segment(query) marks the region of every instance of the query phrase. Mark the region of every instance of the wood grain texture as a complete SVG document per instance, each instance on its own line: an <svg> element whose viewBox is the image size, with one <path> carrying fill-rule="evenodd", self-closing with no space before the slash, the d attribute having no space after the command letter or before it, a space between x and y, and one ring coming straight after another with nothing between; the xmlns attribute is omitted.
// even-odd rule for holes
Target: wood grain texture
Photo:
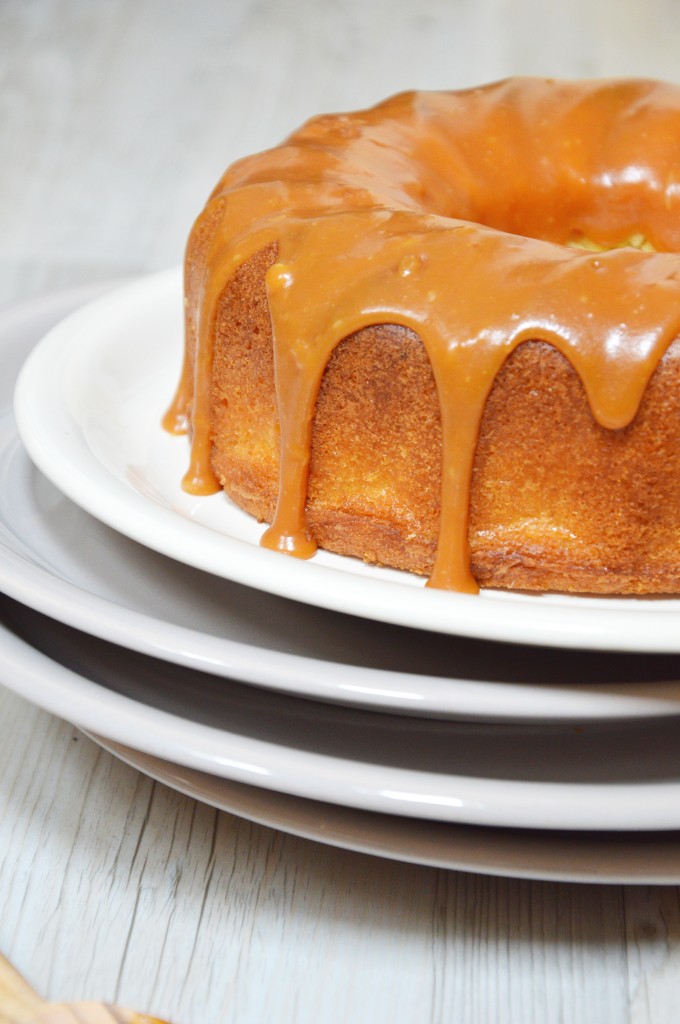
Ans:
<svg viewBox="0 0 680 1024"><path fill-rule="evenodd" d="M492 879L383 861L285 836L195 803L137 774L52 717L0 689L0 947L43 995L55 1000L99 999L151 1012L180 1024L260 1024L264 1021L446 1024L664 1024L677 1018L674 995L680 985L680 902L677 888L576 886ZM0 302L62 286L178 263L189 224L225 165L237 156L273 144L313 112L364 106L402 88L454 88L515 73L559 75L643 74L677 79L680 13L673 0L571 0L423 0L416 4L386 0L279 4L269 0L105 0L4 0L0 7L0 123L3 141L0 182Z"/></svg>
<svg viewBox="0 0 680 1024"><path fill-rule="evenodd" d="M0 944L26 976L52 999L96 998L137 1008L183 1024L229 1021L253 1023L268 1019L301 1021L412 1021L585 1022L670 1021L680 972L678 892L673 888L584 886L492 879L401 864L319 846L216 812L155 783L112 758L67 725L0 690L3 743L0 754Z"/></svg>

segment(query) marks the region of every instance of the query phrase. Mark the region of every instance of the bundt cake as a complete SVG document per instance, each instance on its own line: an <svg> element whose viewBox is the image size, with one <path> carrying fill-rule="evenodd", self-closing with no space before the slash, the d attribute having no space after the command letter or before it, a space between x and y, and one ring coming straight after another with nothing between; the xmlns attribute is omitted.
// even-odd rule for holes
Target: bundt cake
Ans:
<svg viewBox="0 0 680 1024"><path fill-rule="evenodd" d="M263 544L305 558L319 546L342 554L427 575L431 586L475 593L479 586L593 593L671 593L680 591L680 249L680 87L644 80L563 81L512 79L460 92L401 94L367 111L314 118L276 149L243 159L227 170L190 233L185 262L186 352L180 386L164 422L168 429L192 432L192 456L184 487L197 495L224 489L239 506L269 525Z"/></svg>

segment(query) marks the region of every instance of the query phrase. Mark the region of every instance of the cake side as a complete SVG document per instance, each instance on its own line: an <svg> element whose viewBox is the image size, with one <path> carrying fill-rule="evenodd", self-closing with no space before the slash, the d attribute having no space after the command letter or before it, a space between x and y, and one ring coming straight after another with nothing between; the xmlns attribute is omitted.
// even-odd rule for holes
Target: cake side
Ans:
<svg viewBox="0 0 680 1024"><path fill-rule="evenodd" d="M680 414L680 346L673 343L655 371L633 424L621 430L605 430L593 417L582 384L568 360L547 343L527 341L509 357L496 380L485 409L474 463L469 529L473 573L481 586L591 593L667 593L680 591L680 446L676 438ZM410 330L393 324L365 328L339 344L327 365L316 405L306 514L308 529L322 548L426 575L431 571L438 537L442 462L440 408L429 359L419 338ZM231 279L219 300L215 324L211 421L213 469L231 499L262 522L272 520L278 491L279 439L271 325L264 276L277 254L272 245L246 262Z"/></svg>

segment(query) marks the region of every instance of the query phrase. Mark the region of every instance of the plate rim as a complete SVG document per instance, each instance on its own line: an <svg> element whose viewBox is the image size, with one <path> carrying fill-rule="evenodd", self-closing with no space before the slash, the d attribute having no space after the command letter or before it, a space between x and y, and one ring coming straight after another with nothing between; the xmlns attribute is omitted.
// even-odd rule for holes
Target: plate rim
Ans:
<svg viewBox="0 0 680 1024"><path fill-rule="evenodd" d="M359 809L415 819L486 826L547 830L612 832L671 831L680 830L680 778L609 783L485 777L383 764L380 760L318 752L312 744L307 749L200 722L117 691L78 667L79 658L57 660L31 643L31 633L40 623L25 621L41 617L17 604L10 620L22 619L20 631L10 625L0 605L0 683L29 701L87 731L182 766L273 791ZM90 655L89 664L115 670L116 647ZM159 693L165 664L155 659L155 667L145 666L147 686L150 671L158 671ZM298 698L278 697L294 705ZM72 631L59 623L57 630ZM454 732L462 724L450 723Z"/></svg>
<svg viewBox="0 0 680 1024"><path fill-rule="evenodd" d="M251 684L293 694L400 713L458 718L549 721L638 718L677 714L679 701L662 693L650 696L545 686L538 706L534 684L529 692L521 683L484 681L483 687L475 680L401 673L375 667L343 666L339 663L276 652L267 660L262 649L234 639L220 638L146 614L89 591L22 557L5 544L0 535L0 587L15 600L85 632L136 651L222 676L229 675ZM49 293L0 309L0 347L23 358L38 336L95 297L121 287L121 281L108 281ZM11 409L4 404L0 410L0 424L5 423L12 435L0 451L3 458L8 444L20 445L11 421ZM325 678L332 667L335 677L330 690L320 694L318 680ZM344 668L347 679L336 686L335 673ZM389 701L380 695L388 688ZM31 337L16 336L22 330ZM420 698L414 705L413 692ZM350 694L342 687L348 682ZM266 672L265 660L272 663ZM407 695L399 694L400 685Z"/></svg>
<svg viewBox="0 0 680 1024"><path fill-rule="evenodd" d="M351 851L429 867L461 871L488 876L572 883L674 885L680 883L678 860L680 833L628 834L557 833L409 819L314 801L226 780L158 758L83 730L90 739L126 764L186 796L242 818L297 837ZM668 865L653 872L649 866L649 851L668 857ZM565 846L575 860L566 866ZM619 866L623 855L634 869ZM562 859L560 868L554 865L555 856Z"/></svg>
<svg viewBox="0 0 680 1024"><path fill-rule="evenodd" d="M396 570L379 570L371 577L353 572L350 560L328 554L333 565L303 563L274 552L209 530L158 504L119 481L92 452L82 435L82 426L68 408L63 392L71 383L62 368L86 346L91 361L96 344L96 328L124 310L129 317L135 303L148 312L158 302L181 299L179 272L177 268L143 277L92 302L55 326L31 353L20 372L15 391L14 407L19 433L34 462L48 478L74 502L116 530L174 559L256 588L304 602L394 624L488 640L580 649L680 653L679 599L665 599L549 597L484 591L481 595L454 594L393 582ZM53 425L60 414L69 427L57 445ZM406 614L404 597L418 593L417 601L409 600ZM191 530L191 542L187 545L182 531Z"/></svg>

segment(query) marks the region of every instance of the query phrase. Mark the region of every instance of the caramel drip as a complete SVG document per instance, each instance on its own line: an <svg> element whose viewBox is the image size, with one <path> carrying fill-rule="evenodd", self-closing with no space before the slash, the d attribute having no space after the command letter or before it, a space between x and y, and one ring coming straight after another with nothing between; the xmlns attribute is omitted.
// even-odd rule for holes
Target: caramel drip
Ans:
<svg viewBox="0 0 680 1024"><path fill-rule="evenodd" d="M680 249L680 186L676 181L677 139L680 135L680 90L648 82L550 83L537 80L512 80L465 93L404 95L360 114L316 119L281 148L240 162L228 171L210 202L223 201L221 214L202 263L186 272L198 274L193 346L170 418L175 423L186 411L193 372L192 461L183 485L194 494L219 489L210 465L210 382L215 318L221 293L239 265L274 241L279 255L266 281L272 323L281 443L279 495L275 518L262 540L266 546L304 558L316 547L306 530L305 511L314 408L322 376L333 349L343 338L370 324L398 323L418 333L430 359L439 397L443 431L441 527L431 586L475 593L478 587L470 572L467 531L471 476L480 424L488 394L504 361L521 342L540 339L554 345L580 376L595 420L613 431L633 421L649 380L669 344L680 332L680 254L611 248L640 233L659 250ZM565 247L570 239L586 237L607 251L594 253Z"/></svg>

